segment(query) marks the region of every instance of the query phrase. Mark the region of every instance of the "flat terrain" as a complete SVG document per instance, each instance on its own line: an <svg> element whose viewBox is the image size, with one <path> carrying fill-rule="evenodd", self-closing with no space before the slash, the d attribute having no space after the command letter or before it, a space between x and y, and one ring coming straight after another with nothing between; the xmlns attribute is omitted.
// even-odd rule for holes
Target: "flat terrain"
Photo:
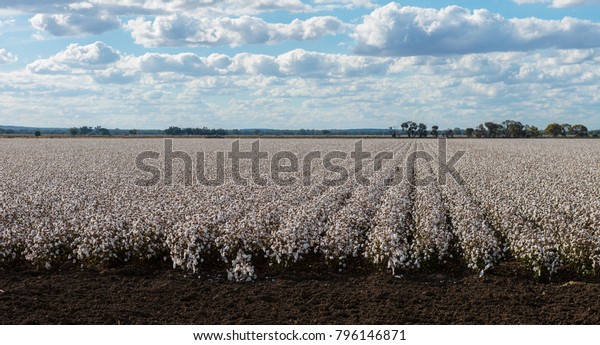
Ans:
<svg viewBox="0 0 600 345"><path fill-rule="evenodd" d="M535 282L516 266L508 261L480 279L469 272L456 271L450 274L434 273L411 274L398 278L389 274L368 272L344 274L311 271L291 272L246 283L228 282L224 276L185 277L183 272L166 268L147 270L126 268L104 272L70 269L65 272L40 272L25 270L15 270L0 273L0 322L4 324L596 324L600 324L600 283L599 279L571 281L569 276L556 277L550 282Z"/></svg>
<svg viewBox="0 0 600 345"><path fill-rule="evenodd" d="M600 140L451 140L446 143L433 140L260 139L260 150L272 159L261 159L256 172L249 159L235 165L232 159L218 163L229 152L250 152L255 141L224 139L130 140L114 139L2 139L0 147L0 307L0 322L23 324L535 324L600 324L600 161ZM319 151L322 158L309 162L310 183L304 183L305 169L287 172L284 177L295 183L289 184L270 173L275 156L284 153L301 162ZM376 155L383 153L391 157L376 168L375 159L362 162L361 177L351 156L360 150ZM333 171L325 156L334 152L346 156ZM441 173L450 168L441 164L460 156L453 176ZM148 165L141 170L138 158L150 150L160 158L145 159ZM167 153L175 150L182 158L167 162ZM216 186L205 182L220 175L222 179ZM385 272L386 267L402 273L402 278ZM241 175L255 182L246 184L238 181ZM338 186L325 183L343 177ZM416 153L429 159L410 160ZM201 162L199 152L208 153Z"/></svg>

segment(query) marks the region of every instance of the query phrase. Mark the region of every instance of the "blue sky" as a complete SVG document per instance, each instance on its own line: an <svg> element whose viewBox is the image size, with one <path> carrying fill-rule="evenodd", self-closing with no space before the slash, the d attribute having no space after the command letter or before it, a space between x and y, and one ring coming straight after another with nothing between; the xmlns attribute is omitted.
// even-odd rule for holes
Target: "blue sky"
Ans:
<svg viewBox="0 0 600 345"><path fill-rule="evenodd" d="M408 119L446 128L475 126L485 121L517 120L542 127L551 122L578 123L600 129L600 0L402 1L398 2L359 0L78 0L0 1L0 124L50 127L93 126L128 128L164 128L171 125L234 128L353 128L397 126Z"/></svg>

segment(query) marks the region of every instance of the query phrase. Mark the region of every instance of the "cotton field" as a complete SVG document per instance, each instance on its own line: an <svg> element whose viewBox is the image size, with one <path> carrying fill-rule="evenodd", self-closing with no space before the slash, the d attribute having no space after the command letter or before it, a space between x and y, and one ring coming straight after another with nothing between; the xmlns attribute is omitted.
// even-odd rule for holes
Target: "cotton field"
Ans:
<svg viewBox="0 0 600 345"><path fill-rule="evenodd" d="M600 140L448 140L445 159L440 160L440 144L437 140L379 139L290 139L231 139L174 139L171 144L176 153L166 162L167 143L162 139L0 139L0 270L26 265L53 270L67 264L91 268L168 263L177 269L201 276L220 268L231 281L252 281L265 272L282 271L305 260L321 260L338 271L349 271L358 262L395 274L438 267L456 261L481 276L504 260L516 260L536 276L548 276L565 269L586 275L600 274ZM262 152L255 161L243 157L236 166L231 157L235 144L244 152L251 152L254 144ZM460 178L446 174L445 182L439 177L447 170L439 164L460 153L460 160L453 166ZM357 163L356 145L368 156ZM142 170L139 157L142 152L155 152L146 156ZM173 164L172 183L168 182L169 161ZM277 173L274 162L284 166Z"/></svg>

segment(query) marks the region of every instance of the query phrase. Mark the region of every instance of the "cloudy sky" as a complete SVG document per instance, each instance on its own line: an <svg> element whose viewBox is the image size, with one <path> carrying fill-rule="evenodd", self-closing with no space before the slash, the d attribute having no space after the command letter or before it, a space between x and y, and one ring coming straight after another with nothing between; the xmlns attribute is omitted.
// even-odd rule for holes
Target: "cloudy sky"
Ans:
<svg viewBox="0 0 600 345"><path fill-rule="evenodd" d="M553 121L585 124L592 128L600 128L600 0L514 0L460 1L428 0L395 2L359 0L0 0L0 124L50 127L93 126L128 128L165 128L170 125L233 128L346 128L389 127L411 119L444 128L474 126L485 121L517 120L542 127Z"/></svg>

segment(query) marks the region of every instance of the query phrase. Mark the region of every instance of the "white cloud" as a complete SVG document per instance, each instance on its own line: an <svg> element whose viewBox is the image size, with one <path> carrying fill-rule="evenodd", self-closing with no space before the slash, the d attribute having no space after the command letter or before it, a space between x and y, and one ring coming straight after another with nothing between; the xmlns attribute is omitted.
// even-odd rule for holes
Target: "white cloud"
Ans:
<svg viewBox="0 0 600 345"><path fill-rule="evenodd" d="M297 49L281 55L276 58L276 61L280 67L282 74L307 77L350 77L370 75L378 75L386 73L388 67L391 63L391 60L338 54L330 54L306 51L301 49Z"/></svg>
<svg viewBox="0 0 600 345"><path fill-rule="evenodd" d="M86 11L89 9L84 7L85 13L49 14L38 13L31 18L30 22L35 29L47 32L54 36L80 35L83 34L98 34L119 28L121 23L116 16L104 12L90 11Z"/></svg>
<svg viewBox="0 0 600 345"><path fill-rule="evenodd" d="M218 74L217 69L210 64L211 60L207 58L202 58L192 53L182 53L174 55L168 54L147 53L137 58L131 60L141 72L153 74L167 72L171 72L182 75L195 76L204 76Z"/></svg>
<svg viewBox="0 0 600 345"><path fill-rule="evenodd" d="M406 74L428 76L440 75L450 78L476 78L479 83L490 84L499 82L510 84L526 81L532 83L547 82L551 81L556 84L578 83L588 79L594 67L600 66L600 51L592 49L574 50L553 50L532 54L508 52L466 55L449 57L420 56L389 58L323 53L297 49L275 56L246 53L241 53L231 57L223 54L214 54L204 57L191 53L168 54L160 53L147 53L139 56L125 55L102 42L82 46L71 44L63 51L47 59L39 59L27 66L27 70L34 74L90 75L100 82L123 84L139 80L143 76L156 80L187 81L205 77L250 76L315 79L381 77Z"/></svg>
<svg viewBox="0 0 600 345"><path fill-rule="evenodd" d="M47 59L39 59L28 65L27 68L30 72L42 74L66 74L77 73L81 71L103 69L121 59L121 54L111 47L102 42L96 42L89 45L81 46L77 44L71 44L63 51Z"/></svg>
<svg viewBox="0 0 600 345"><path fill-rule="evenodd" d="M235 56L227 67L227 70L235 74L263 75L266 76L276 76L280 75L280 67L275 58L271 56L256 54L242 53Z"/></svg>
<svg viewBox="0 0 600 345"><path fill-rule="evenodd" d="M4 49L0 49L0 64L9 64L18 61L18 57L12 53L7 51Z"/></svg>
<svg viewBox="0 0 600 345"><path fill-rule="evenodd" d="M276 11L299 12L311 11L311 7L305 4L300 0L89 0L85 1L69 0L50 0L46 1L28 0L13 1L5 0L0 0L0 9L13 10L30 13L47 13L52 14L61 13L68 9L73 11L88 10L94 8L105 11L114 15L160 15L176 13L183 13L197 15L235 15L252 14Z"/></svg>
<svg viewBox="0 0 600 345"><path fill-rule="evenodd" d="M14 19L10 18L10 19L0 20L0 28L6 27L14 25L15 21Z"/></svg>
<svg viewBox="0 0 600 345"><path fill-rule="evenodd" d="M546 3L551 4L551 7L558 8L572 7L576 6L591 5L600 5L600 0L513 0L515 3L520 4Z"/></svg>
<svg viewBox="0 0 600 345"><path fill-rule="evenodd" d="M545 20L536 18L514 19L507 19L483 9L473 11L457 6L450 6L439 10L430 8L404 7L396 3L392 3L377 9L363 18L363 22L355 27L352 37L356 39L355 53L370 55L396 56L462 54L501 51L525 51L549 48L570 49L600 47L600 23L566 17L561 20Z"/></svg>
<svg viewBox="0 0 600 345"><path fill-rule="evenodd" d="M240 14L259 13L277 11L297 12L308 11L312 8L299 0L224 0L222 6L224 13L228 13L242 15Z"/></svg>
<svg viewBox="0 0 600 345"><path fill-rule="evenodd" d="M553 0L552 2L552 6L558 8L559 8L584 5L599 5L600 1L598 0Z"/></svg>
<svg viewBox="0 0 600 345"><path fill-rule="evenodd" d="M270 44L290 40L296 40L300 41L317 39L326 35L333 35L342 31L345 27L341 21L334 17L314 17L304 21L296 19L289 24L274 24L265 22L262 18L247 16L236 18L221 17L217 18L196 18L176 14L168 16L156 16L153 21L147 21L140 17L127 23L127 27L130 31L136 43L148 47L173 46L195 46L199 45L208 46L224 45L237 46L245 44Z"/></svg>
<svg viewBox="0 0 600 345"><path fill-rule="evenodd" d="M319 10L329 10L342 8L346 9L365 8L374 8L378 6L368 0L314 0L315 7Z"/></svg>
<svg viewBox="0 0 600 345"><path fill-rule="evenodd" d="M395 60L387 58L368 57L314 52L297 49L277 56L243 53L231 57L221 54L212 54L207 57L201 57L192 53L167 54L147 53L140 56L124 55L101 41L93 44L82 46L73 43L63 51L47 59L38 59L26 67L29 72L40 74L89 74L97 77L104 82L109 82L114 79L118 83L137 80L141 73L156 77L163 73L171 73L182 76L197 77L220 75L255 75L289 77L298 76L307 78L354 77L372 75L384 75Z"/></svg>

